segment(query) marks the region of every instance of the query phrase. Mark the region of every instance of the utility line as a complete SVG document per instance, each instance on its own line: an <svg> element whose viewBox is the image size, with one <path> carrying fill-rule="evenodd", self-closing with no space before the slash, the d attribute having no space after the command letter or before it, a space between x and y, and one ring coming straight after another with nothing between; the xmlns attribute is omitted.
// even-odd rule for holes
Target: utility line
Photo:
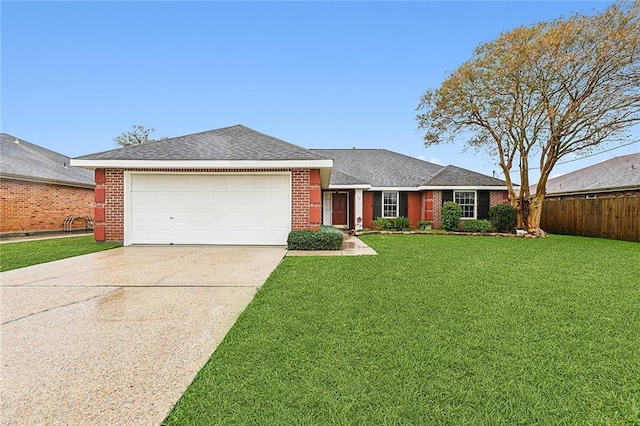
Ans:
<svg viewBox="0 0 640 426"><path fill-rule="evenodd" d="M604 150L591 154L568 160L556 163L556 166L573 162L581 160L605 153L611 151L628 146L635 144L640 142L640 140L636 140L625 144L620 145ZM532 167L527 170L535 170L539 169L539 167ZM514 168L510 170L509 169L510 173L512 171L521 170L518 168Z"/></svg>

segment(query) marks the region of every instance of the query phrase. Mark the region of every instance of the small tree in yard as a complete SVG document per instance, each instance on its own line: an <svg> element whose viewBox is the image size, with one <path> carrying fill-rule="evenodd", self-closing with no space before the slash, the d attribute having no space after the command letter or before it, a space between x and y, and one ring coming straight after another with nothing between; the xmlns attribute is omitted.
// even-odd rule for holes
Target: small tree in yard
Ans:
<svg viewBox="0 0 640 426"><path fill-rule="evenodd" d="M119 145L123 147L134 146L156 141L156 139L152 139L150 135L155 132L155 128L147 127L140 125L133 125L131 131L125 132L118 136L114 138L114 142ZM167 139L165 136L159 139L160 140Z"/></svg>
<svg viewBox="0 0 640 426"><path fill-rule="evenodd" d="M539 226L547 181L552 170L559 160L570 154L586 154L606 142L618 143L632 136L631 130L640 120L640 0L629 3L613 4L600 14L592 16L575 15L568 18L518 28L499 36L496 40L479 46L470 60L463 64L447 78L440 88L427 90L421 99L417 118L420 128L425 130L425 146L452 140L462 133L471 131L474 135L466 142L467 146L487 151L495 157L504 174L513 207L517 209L517 226L539 235L545 235ZM534 193L530 194L529 170L539 166L540 176ZM516 193L511 172L515 165L519 170L520 189Z"/></svg>
<svg viewBox="0 0 640 426"><path fill-rule="evenodd" d="M442 221L443 228L448 231L456 231L459 227L462 214L462 208L457 202L448 201L443 204L441 213Z"/></svg>

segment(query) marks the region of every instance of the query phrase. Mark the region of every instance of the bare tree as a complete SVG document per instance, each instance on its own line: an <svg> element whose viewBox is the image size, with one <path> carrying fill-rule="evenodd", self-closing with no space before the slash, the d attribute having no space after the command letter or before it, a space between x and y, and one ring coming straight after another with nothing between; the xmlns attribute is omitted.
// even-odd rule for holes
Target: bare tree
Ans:
<svg viewBox="0 0 640 426"><path fill-rule="evenodd" d="M115 143L123 147L133 146L147 143L156 141L156 139L150 138L150 135L155 132L155 128L138 125L133 125L131 131L125 132L118 136L114 138ZM165 136L157 140L167 139Z"/></svg>
<svg viewBox="0 0 640 426"><path fill-rule="evenodd" d="M543 236L540 221L547 180L558 160L570 154L586 154L605 143L621 143L632 136L632 129L640 120L640 0L629 3L618 3L610 6L603 12L594 16L574 15L568 18L517 28L501 35L496 40L479 46L470 60L460 66L438 89L425 91L418 108L417 122L425 132L424 140L426 147L448 141L466 132L473 132L466 144L495 156L504 174L513 206L518 210L518 226ZM540 176L534 194L530 194L529 170L539 166ZM516 165L519 170L520 189L515 189L511 171Z"/></svg>

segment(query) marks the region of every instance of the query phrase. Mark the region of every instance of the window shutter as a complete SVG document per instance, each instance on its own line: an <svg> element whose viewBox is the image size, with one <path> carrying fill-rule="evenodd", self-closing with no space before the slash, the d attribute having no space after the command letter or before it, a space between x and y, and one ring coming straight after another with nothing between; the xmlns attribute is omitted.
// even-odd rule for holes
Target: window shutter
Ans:
<svg viewBox="0 0 640 426"><path fill-rule="evenodd" d="M399 195L399 205L398 216L403 217L408 217L408 193L406 192L400 192Z"/></svg>
<svg viewBox="0 0 640 426"><path fill-rule="evenodd" d="M449 201L453 201L453 190L446 190L442 191L442 203Z"/></svg>
<svg viewBox="0 0 640 426"><path fill-rule="evenodd" d="M382 216L382 193L380 192L373 192L373 215L372 213L373 220L377 219L377 218Z"/></svg>
<svg viewBox="0 0 640 426"><path fill-rule="evenodd" d="M488 219L488 214L490 206L490 195L489 191L478 191L477 210L477 219Z"/></svg>

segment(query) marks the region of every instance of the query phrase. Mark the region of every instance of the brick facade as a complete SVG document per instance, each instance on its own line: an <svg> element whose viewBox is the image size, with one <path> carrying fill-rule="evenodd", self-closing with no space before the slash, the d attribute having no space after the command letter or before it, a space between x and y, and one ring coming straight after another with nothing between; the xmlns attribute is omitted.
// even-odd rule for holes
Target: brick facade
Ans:
<svg viewBox="0 0 640 426"><path fill-rule="evenodd" d="M441 214L443 201L442 200L442 191L433 191L433 199L432 205L433 213L432 228L437 229L442 228L442 223Z"/></svg>
<svg viewBox="0 0 640 426"><path fill-rule="evenodd" d="M442 227L442 219L441 214L443 201L442 200L442 191L434 190L434 191L425 191L425 220L430 220L432 223L432 227L438 229ZM500 204L508 204L508 191L490 191L489 198L489 203L490 207Z"/></svg>
<svg viewBox="0 0 640 426"><path fill-rule="evenodd" d="M93 189L87 188L1 178L0 183L0 233L11 233L59 231L63 230L63 223L65 218L70 215L93 217ZM86 224L82 221L74 221L74 228L85 228Z"/></svg>
<svg viewBox="0 0 640 426"><path fill-rule="evenodd" d="M320 171L316 169L280 169L276 170L264 169L239 170L235 169L169 169L145 169L144 171L161 172L243 173L290 171L292 184L291 193L291 230L318 230L321 223L321 192ZM95 199L96 203L95 214L95 241L124 241L124 169L97 169L95 176L96 180ZM142 171L138 169L127 169L131 171Z"/></svg>
<svg viewBox="0 0 640 426"><path fill-rule="evenodd" d="M490 191L490 206L492 207L499 204L509 204L509 200L508 193L507 191Z"/></svg>

